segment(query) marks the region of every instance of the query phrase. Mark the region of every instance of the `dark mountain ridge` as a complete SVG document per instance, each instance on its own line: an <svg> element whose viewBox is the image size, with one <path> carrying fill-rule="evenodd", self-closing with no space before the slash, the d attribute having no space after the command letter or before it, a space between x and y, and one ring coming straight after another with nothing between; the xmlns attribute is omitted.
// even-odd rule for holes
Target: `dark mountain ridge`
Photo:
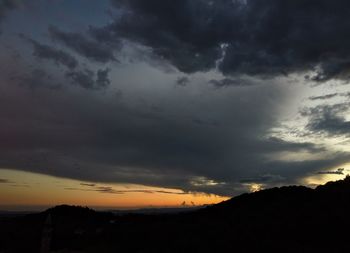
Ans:
<svg viewBox="0 0 350 253"><path fill-rule="evenodd" d="M248 194L244 194L221 203L190 212L171 214L141 214L137 213L121 215L116 215L109 212L97 212L89 208L69 206L59 206L46 210L45 212L0 220L0 252L39 252L44 242L49 242L49 252L259 252L350 252L350 245L347 241L350 224L350 176L342 180L328 183L313 189L301 186L292 186L270 189Z"/></svg>

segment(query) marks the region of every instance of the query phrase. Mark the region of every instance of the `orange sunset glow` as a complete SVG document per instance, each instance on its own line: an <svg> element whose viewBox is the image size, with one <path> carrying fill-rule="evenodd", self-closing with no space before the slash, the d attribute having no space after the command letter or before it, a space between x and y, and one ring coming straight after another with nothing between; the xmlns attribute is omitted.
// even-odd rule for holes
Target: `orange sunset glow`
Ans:
<svg viewBox="0 0 350 253"><path fill-rule="evenodd" d="M198 206L217 203L227 199L226 197L219 196L211 194L195 193L187 193L181 190L147 186L126 184L117 184L93 183L55 177L34 173L12 170L1 169L0 172L4 181L0 185L0 204L3 208L18 209L24 208L29 206L33 209L39 209L61 204L88 206L100 209L112 208L121 209L147 208L154 207L187 207Z"/></svg>

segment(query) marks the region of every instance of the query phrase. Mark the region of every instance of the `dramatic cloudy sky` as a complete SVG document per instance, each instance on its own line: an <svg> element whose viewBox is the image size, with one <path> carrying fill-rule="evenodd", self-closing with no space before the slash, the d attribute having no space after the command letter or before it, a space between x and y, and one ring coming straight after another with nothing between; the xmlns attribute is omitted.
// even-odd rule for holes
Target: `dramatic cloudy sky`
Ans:
<svg viewBox="0 0 350 253"><path fill-rule="evenodd" d="M346 0L264 0L100 0L33 0L29 1L0 0L0 167L9 171L27 171L85 182L105 184L131 184L180 190L185 193L203 193L230 196L249 190L288 184L315 184L331 178L339 179L348 173L350 158L349 138L350 130L350 89L348 85L350 76L350 2ZM0 174L0 184L4 184L9 180Z"/></svg>

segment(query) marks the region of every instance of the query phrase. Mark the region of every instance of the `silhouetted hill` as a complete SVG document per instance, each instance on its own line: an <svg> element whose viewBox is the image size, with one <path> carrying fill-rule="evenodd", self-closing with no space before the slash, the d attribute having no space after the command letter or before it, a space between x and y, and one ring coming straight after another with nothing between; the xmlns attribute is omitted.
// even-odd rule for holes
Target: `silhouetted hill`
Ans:
<svg viewBox="0 0 350 253"><path fill-rule="evenodd" d="M321 185L316 188L317 193L318 192L329 193L334 194L332 193L343 194L350 194L350 176L348 176L343 180L333 181L329 182L324 185Z"/></svg>
<svg viewBox="0 0 350 253"><path fill-rule="evenodd" d="M0 220L0 252L39 252L42 245L48 242L52 252L200 252L336 252L350 252L350 247L347 230L350 226L349 216L350 212L350 177L343 180L326 184L315 189L299 186L293 186L269 189L254 193L244 194L219 204L188 212L172 214L144 214L134 213L122 215L118 215L108 212L97 212L88 208L67 206L58 206L41 213Z"/></svg>

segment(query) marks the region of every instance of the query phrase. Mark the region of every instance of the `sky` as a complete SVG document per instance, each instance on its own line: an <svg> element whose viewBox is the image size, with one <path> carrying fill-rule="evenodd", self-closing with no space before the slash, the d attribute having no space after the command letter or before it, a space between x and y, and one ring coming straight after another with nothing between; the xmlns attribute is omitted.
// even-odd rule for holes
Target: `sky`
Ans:
<svg viewBox="0 0 350 253"><path fill-rule="evenodd" d="M20 207L47 206L64 203L100 207L127 208L157 206L188 206L216 203L238 194L277 186L298 184L314 187L325 182L344 178L350 171L349 135L350 131L350 34L349 1L304 0L177 0L100 0L0 0L0 206Z"/></svg>

